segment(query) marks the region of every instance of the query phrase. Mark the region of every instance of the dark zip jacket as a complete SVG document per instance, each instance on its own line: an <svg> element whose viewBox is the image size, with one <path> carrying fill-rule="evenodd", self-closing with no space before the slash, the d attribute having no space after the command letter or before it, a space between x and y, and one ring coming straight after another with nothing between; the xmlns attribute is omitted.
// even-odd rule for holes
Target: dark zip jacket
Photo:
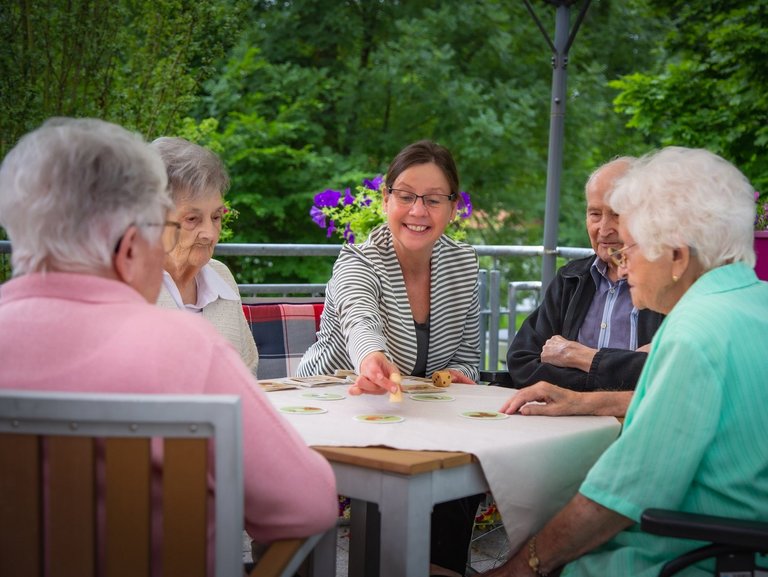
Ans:
<svg viewBox="0 0 768 577"><path fill-rule="evenodd" d="M551 336L558 335L575 342L596 291L595 284L590 272L591 265L597 257L595 255L569 262L558 270L557 274L546 291L544 301L524 322L510 345L507 355L507 365L513 388L521 388L543 380L562 387L579 391L610 390L634 390L646 358L647 353L611 348L602 348L596 353L588 373L574 368L565 368L541 362L540 355L544 344ZM664 318L663 314L641 309L638 316L637 337L639 347L649 343Z"/></svg>

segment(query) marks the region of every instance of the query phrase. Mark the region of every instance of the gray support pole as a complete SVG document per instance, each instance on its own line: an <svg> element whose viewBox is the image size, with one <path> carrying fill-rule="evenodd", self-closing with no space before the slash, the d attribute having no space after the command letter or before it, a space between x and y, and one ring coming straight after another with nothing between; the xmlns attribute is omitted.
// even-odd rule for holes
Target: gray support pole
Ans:
<svg viewBox="0 0 768 577"><path fill-rule="evenodd" d="M567 50L569 35L569 16L570 10L568 4L560 4L556 10L555 35L554 41L552 89L546 191L546 201L543 244L544 252L542 259L542 290L546 289L555 276L558 238L560 190L563 159L567 72Z"/></svg>
<svg viewBox="0 0 768 577"><path fill-rule="evenodd" d="M591 0L584 0L573 30L570 32L570 6L577 0L546 0L556 6L555 37L553 43L534 11L529 0L522 0L544 37L553 54L552 59L553 72L551 98L551 114L549 138L545 212L542 266L542 293L546 289L555 276L558 238L560 188L563 159L564 133L568 53L590 4Z"/></svg>

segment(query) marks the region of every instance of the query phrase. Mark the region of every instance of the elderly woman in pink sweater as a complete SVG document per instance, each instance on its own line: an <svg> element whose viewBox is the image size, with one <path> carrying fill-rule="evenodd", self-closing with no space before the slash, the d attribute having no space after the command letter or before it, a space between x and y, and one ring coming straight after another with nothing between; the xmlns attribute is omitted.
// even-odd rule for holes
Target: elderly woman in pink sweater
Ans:
<svg viewBox="0 0 768 577"><path fill-rule="evenodd" d="M0 165L0 222L12 242L13 279L3 284L0 305L0 389L161 394L229 394L241 398L243 434L245 528L252 538L260 542L307 536L333 527L337 517L337 499L334 475L328 462L305 444L294 428L273 408L238 355L218 332L196 315L154 307L163 279L163 260L178 242L179 223L168 218L167 176L161 159L140 137L115 125L92 119L56 119L22 138Z"/></svg>

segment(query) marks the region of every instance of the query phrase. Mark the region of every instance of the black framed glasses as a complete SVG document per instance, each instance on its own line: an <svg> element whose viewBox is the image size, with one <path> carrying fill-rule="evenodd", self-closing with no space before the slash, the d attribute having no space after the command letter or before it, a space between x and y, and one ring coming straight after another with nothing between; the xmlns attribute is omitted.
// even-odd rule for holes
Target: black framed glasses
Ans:
<svg viewBox="0 0 768 577"><path fill-rule="evenodd" d="M626 267L627 261L627 251L637 245L637 242L629 246L625 246L620 249L608 248L608 254L612 262L618 267Z"/></svg>
<svg viewBox="0 0 768 577"><path fill-rule="evenodd" d="M405 207L409 207L414 205L418 199L421 199L426 209L437 209L449 206L457 197L456 192L448 195L434 193L430 194L420 195L401 189L389 188L388 193L394 198L398 205Z"/></svg>

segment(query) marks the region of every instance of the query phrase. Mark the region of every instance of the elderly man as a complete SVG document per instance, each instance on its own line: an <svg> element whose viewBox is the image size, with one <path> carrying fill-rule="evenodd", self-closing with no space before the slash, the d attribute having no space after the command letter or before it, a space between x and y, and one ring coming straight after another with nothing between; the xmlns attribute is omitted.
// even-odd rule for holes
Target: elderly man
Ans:
<svg viewBox="0 0 768 577"><path fill-rule="evenodd" d="M633 390L647 355L647 345L663 319L663 315L647 310L639 311L633 306L626 281L620 278L616 266L609 257L610 250L617 250L623 245L618 233L618 218L606 203L606 196L613 188L615 183L631 166L633 158L620 157L598 168L586 183L586 227L595 255L572 261L561 268L547 290L542 304L526 319L510 345L507 355L507 366L513 387L519 388L543 381L576 391L611 390Z"/></svg>
<svg viewBox="0 0 768 577"><path fill-rule="evenodd" d="M334 525L338 511L334 475L327 461L306 446L298 434L272 407L234 349L206 321L196 316L154 307L163 279L163 259L178 241L179 223L166 220L171 203L166 193L167 179L162 159L139 137L113 124L91 119L57 119L24 136L0 166L0 221L12 243L13 279L3 285L0 303L0 388L85 392L209 394L239 395L242 402L246 531L258 542L315 534Z"/></svg>

